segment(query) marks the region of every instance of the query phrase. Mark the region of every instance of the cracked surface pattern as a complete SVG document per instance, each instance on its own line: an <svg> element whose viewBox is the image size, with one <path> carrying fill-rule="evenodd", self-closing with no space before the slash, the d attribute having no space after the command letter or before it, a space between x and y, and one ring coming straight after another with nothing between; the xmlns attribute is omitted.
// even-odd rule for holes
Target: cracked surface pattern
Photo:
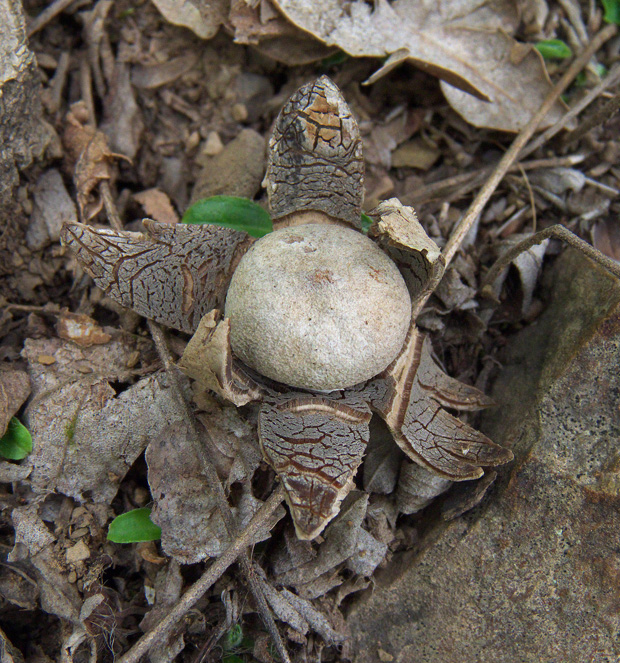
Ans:
<svg viewBox="0 0 620 663"><path fill-rule="evenodd" d="M316 81L303 86L290 98L278 116L269 145L269 161L265 179L271 209L275 219L304 210L316 210L360 228L364 165L361 140L357 123L337 86L325 75Z"/></svg>
<svg viewBox="0 0 620 663"><path fill-rule="evenodd" d="M492 442L484 435L442 409L441 405L457 409L474 410L489 406L494 403L477 389L450 378L434 362L431 355L432 348L428 338L414 328L401 355L384 374L367 386L363 391L374 409L384 418L397 443L409 457L419 464L448 479L457 480L473 479L483 475L482 467L502 464L512 459L512 452Z"/></svg>
<svg viewBox="0 0 620 663"><path fill-rule="evenodd" d="M144 223L146 233L97 229L78 223L64 225L61 239L75 254L81 265L103 291L114 300L142 315L176 329L190 333L194 332L203 316L213 308L222 306L231 275L248 241L246 233L213 226L169 225L146 219Z"/></svg>
<svg viewBox="0 0 620 663"><path fill-rule="evenodd" d="M302 539L314 539L338 512L340 504L353 486L353 478L361 462L368 442L371 413L369 407L357 396L314 397L301 394L288 394L274 403L264 403L259 414L259 437L264 456L283 481L298 537Z"/></svg>

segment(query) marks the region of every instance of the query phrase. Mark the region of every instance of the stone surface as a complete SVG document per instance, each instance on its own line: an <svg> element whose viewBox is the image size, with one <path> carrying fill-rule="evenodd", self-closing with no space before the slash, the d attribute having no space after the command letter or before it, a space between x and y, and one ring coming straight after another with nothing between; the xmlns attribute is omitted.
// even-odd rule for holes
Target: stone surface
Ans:
<svg viewBox="0 0 620 663"><path fill-rule="evenodd" d="M486 416L484 431L494 440L512 447L516 461L502 470L487 499L465 517L431 526L418 549L395 559L372 590L353 606L348 617L357 663L380 660L379 649L401 662L476 662L511 663L525 661L618 661L620 656L620 549L617 542L620 529L620 456L618 446L620 427L618 355L620 351L620 284L580 255L568 251L559 261L551 304L539 320L514 339L493 395L502 406Z"/></svg>
<svg viewBox="0 0 620 663"><path fill-rule="evenodd" d="M41 118L41 108L39 96L40 84L34 54L28 49L21 3L17 0L0 0L0 218L7 220L0 238L0 274L8 273L13 265L11 260L15 245L19 240L19 221L20 211L12 197L13 188L18 184L18 170L28 167L34 158L40 155L44 144Z"/></svg>
<svg viewBox="0 0 620 663"><path fill-rule="evenodd" d="M192 203L202 199L217 195L229 195L253 199L259 190L265 169L265 138L252 129L243 129L238 136L225 146L223 150L208 159L198 176L192 194Z"/></svg>

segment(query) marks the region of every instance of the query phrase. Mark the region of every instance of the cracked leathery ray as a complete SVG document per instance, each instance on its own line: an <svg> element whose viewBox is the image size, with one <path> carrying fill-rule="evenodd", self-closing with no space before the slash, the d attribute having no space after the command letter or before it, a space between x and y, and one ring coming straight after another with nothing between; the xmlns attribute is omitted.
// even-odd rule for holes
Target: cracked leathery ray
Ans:
<svg viewBox="0 0 620 663"><path fill-rule="evenodd" d="M420 466L424 488L480 477L485 468L508 462L513 454L444 410L477 410L493 403L479 391L447 376L433 360L430 340L417 330L413 319L401 349L382 372L352 387L348 383L325 394L276 382L240 361L231 348L231 320L210 309L221 309L237 265L254 241L243 233L211 226L167 226L146 220L146 234L95 229L75 223L64 227L63 239L93 279L114 300L168 326L194 334L178 365L197 382L197 388L211 390L238 406L254 401L260 402L259 437L263 455L281 479L299 539L314 539L337 514L341 503L351 489L369 438L369 422L373 412L384 419L395 441L410 459ZM363 165L360 134L356 122L336 85L325 76L299 89L286 104L275 122L265 182L276 233L286 227L320 223L358 231L363 197ZM426 235L413 210L394 199L381 204L372 214L374 222L368 236L397 264L414 307L438 283L445 265L438 246ZM330 274L311 273L312 288L338 288L339 279ZM312 341L330 343L331 337L321 327L320 311L312 311L317 327Z"/></svg>
<svg viewBox="0 0 620 663"><path fill-rule="evenodd" d="M325 523L338 514L340 504L353 486L353 479L362 460L369 437L370 407L356 395L337 398L303 396L289 393L272 402L264 402L259 413L259 438L264 457L281 477L286 490L298 538L313 539L324 529Z"/></svg>

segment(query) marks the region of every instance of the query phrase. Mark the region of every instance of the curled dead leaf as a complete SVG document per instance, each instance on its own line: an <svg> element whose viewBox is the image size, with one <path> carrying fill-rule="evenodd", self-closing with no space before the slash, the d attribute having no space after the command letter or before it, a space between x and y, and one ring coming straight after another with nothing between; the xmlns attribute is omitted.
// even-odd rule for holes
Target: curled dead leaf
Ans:
<svg viewBox="0 0 620 663"><path fill-rule="evenodd" d="M228 0L184 0L180 2L176 0L152 0L154 4L167 21L175 25L186 27L199 37L203 39L209 39L215 36L221 25L226 20L229 4Z"/></svg>
<svg viewBox="0 0 620 663"><path fill-rule="evenodd" d="M114 158L129 159L123 155L114 153L109 148L106 135L88 123L88 114L84 102L79 102L73 105L65 118L65 129L63 135L63 142L66 152L66 166L73 177L77 192L77 200L81 219L87 221L96 216L103 206L102 198L94 190L101 180L110 180L112 176L111 166Z"/></svg>
<svg viewBox="0 0 620 663"><path fill-rule="evenodd" d="M25 371L14 369L0 370L0 437L2 437L6 431L9 422L28 397L30 393L30 381L28 375Z"/></svg>
<svg viewBox="0 0 620 663"><path fill-rule="evenodd" d="M373 9L364 1L326 0L318 13L310 0L274 0L275 4L291 22L329 46L337 46L353 56L394 57L368 82L373 82L401 62L409 61L419 68L442 79L442 88L450 104L469 122L477 126L517 132L524 126L538 109L551 88L541 56L531 46L517 43L510 35L519 24L517 3L501 0L486 2L466 0L457 3L435 3L412 0L378 0ZM539 128L544 129L557 121L565 112L562 103L557 103Z"/></svg>
<svg viewBox="0 0 620 663"><path fill-rule="evenodd" d="M110 341L112 337L101 328L93 319L86 315L80 314L76 314L64 311L58 320L56 327L59 336L64 339L71 341L82 347L89 347L93 345L101 345Z"/></svg>

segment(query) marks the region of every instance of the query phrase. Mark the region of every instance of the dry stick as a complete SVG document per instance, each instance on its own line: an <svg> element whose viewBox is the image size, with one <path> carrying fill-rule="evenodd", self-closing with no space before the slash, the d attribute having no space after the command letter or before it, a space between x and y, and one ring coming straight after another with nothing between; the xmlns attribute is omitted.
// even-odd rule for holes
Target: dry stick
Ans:
<svg viewBox="0 0 620 663"><path fill-rule="evenodd" d="M620 93L610 98L601 108L596 111L589 117L575 130L565 138L562 147L565 147L579 140L595 127L606 122L617 112L620 107ZM620 74L620 65L618 68Z"/></svg>
<svg viewBox="0 0 620 663"><path fill-rule="evenodd" d="M178 622L196 603L236 560L246 549L259 529L265 526L284 498L284 488L280 485L260 508L252 519L231 545L183 595L162 620L150 631L141 638L125 655L118 659L116 663L135 663L153 647L160 643L165 635L171 631Z"/></svg>
<svg viewBox="0 0 620 663"><path fill-rule="evenodd" d="M620 279L620 263L602 254L592 246L577 236L564 226L557 224L536 233L517 244L500 256L485 276L480 287L484 294L493 297L494 293L488 290L503 269L508 266L519 255L533 246L551 237L560 239L578 249L590 258L602 265L610 272Z"/></svg>
<svg viewBox="0 0 620 663"><path fill-rule="evenodd" d="M560 96L584 67L594 53L608 40L617 33L616 25L609 25L598 32L585 49L573 62L548 95L538 112L531 119L515 139L510 147L496 166L494 171L479 192L461 221L449 239L443 254L447 266L455 255L464 239L501 181L519 155L521 151Z"/></svg>
<svg viewBox="0 0 620 663"><path fill-rule="evenodd" d="M604 79L584 96L581 100L562 117L560 121L545 131L521 151L518 158L523 159L547 142L564 128L567 124L587 107L607 89L620 81L620 64L616 64ZM572 143L583 135L593 127L591 125L585 129L585 124L573 131L566 138L566 144ZM606 108L608 103L605 108L607 114L611 109ZM611 115L602 116L603 120Z"/></svg>
<svg viewBox="0 0 620 663"><path fill-rule="evenodd" d="M482 182L493 171L493 167L485 167L476 170L454 176L425 185L408 197L403 198L403 204L419 205L436 196L440 196L446 189L453 189L461 186L457 193L461 196L478 187L478 182ZM509 172L516 171L521 169L525 171L543 168L564 167L572 167L585 159L584 155L577 154L559 157L554 157L520 162L511 166Z"/></svg>
<svg viewBox="0 0 620 663"><path fill-rule="evenodd" d="M148 327L171 384L171 391L184 418L189 423L191 442L209 484L214 491L219 510L229 535L234 542L239 535L223 487L213 464L206 454L204 446L201 442L195 419L184 396L178 379L177 368L172 362L161 325L147 318ZM264 592L257 578L247 551L243 551L239 557L258 611L266 627L283 662L290 663L290 658L265 597ZM104 180L100 184L100 189L110 225L117 230L122 230L122 224L112 197L109 182ZM282 493L277 504L282 501Z"/></svg>
<svg viewBox="0 0 620 663"><path fill-rule="evenodd" d="M75 1L73 0L56 0L28 24L27 31L27 36L30 37L45 26L49 22Z"/></svg>
<svg viewBox="0 0 620 663"><path fill-rule="evenodd" d="M538 112L531 119L515 139L477 195L460 222L450 237L443 252L446 268L449 264L460 247L463 241L501 181L514 163L519 154L561 94L575 78L591 57L603 44L617 33L616 25L608 25L597 33L586 48L573 62L548 95ZM412 321L416 318L432 293L428 291L416 304L412 317Z"/></svg>
<svg viewBox="0 0 620 663"><path fill-rule="evenodd" d="M146 321L171 384L172 392L185 419L189 422L193 447L200 461L208 483L214 491L219 510L229 535L234 540L239 534L222 485L212 462L208 457L204 446L201 442L194 417L184 396L178 380L177 367L172 363L163 332L159 324L151 320ZM289 656L265 597L263 589L255 573L247 551L243 551L239 560L241 564L259 613L264 624L272 638L280 656L285 663L290 663Z"/></svg>

